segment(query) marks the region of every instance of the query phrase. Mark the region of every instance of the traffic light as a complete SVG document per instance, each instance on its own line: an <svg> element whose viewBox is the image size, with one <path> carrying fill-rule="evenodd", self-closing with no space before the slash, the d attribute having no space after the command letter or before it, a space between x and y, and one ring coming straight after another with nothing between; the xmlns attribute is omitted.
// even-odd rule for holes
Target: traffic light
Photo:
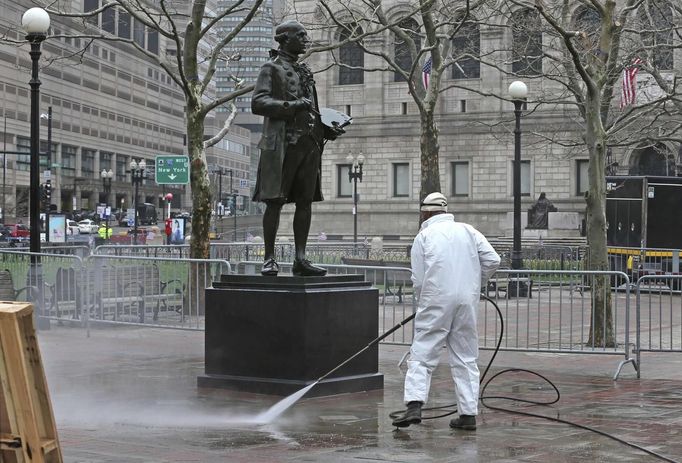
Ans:
<svg viewBox="0 0 682 463"><path fill-rule="evenodd" d="M51 201L51 184L49 180L43 185L40 185L40 195L41 209L45 210L49 210L50 205Z"/></svg>
<svg viewBox="0 0 682 463"><path fill-rule="evenodd" d="M44 185L45 196L47 203L49 206L51 199L51 182L50 180L46 180L45 187Z"/></svg>

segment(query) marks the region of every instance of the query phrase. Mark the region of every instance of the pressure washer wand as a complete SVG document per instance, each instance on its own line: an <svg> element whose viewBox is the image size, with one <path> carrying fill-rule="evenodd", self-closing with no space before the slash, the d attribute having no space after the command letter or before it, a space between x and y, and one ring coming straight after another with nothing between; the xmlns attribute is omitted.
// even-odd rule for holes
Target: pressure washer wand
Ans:
<svg viewBox="0 0 682 463"><path fill-rule="evenodd" d="M328 372L317 379L313 384L315 384L321 381L332 374L357 357L363 353L368 349L379 342L384 339L403 326L415 318L416 312L406 318L389 330L384 333L380 336L370 342L363 348L359 351L334 368Z"/></svg>

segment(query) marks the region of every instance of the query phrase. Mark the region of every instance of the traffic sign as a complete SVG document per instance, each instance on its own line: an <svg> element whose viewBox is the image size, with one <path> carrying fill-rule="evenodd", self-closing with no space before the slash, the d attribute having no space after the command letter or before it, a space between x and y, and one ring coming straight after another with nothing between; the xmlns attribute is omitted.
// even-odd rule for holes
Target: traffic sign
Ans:
<svg viewBox="0 0 682 463"><path fill-rule="evenodd" d="M239 179L240 181L239 187L242 188L248 188L249 185L248 180L249 179Z"/></svg>
<svg viewBox="0 0 682 463"><path fill-rule="evenodd" d="M157 184L189 184L189 156L167 155L160 155L155 157L155 179Z"/></svg>

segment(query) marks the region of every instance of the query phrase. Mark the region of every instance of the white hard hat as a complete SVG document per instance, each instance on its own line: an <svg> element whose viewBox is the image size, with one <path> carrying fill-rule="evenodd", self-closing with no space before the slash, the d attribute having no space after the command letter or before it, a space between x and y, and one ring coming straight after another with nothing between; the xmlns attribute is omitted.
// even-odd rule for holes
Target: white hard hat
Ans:
<svg viewBox="0 0 682 463"><path fill-rule="evenodd" d="M425 197L421 204L420 210L429 212L436 211L442 211L447 212L447 199L442 193L438 192L433 192Z"/></svg>

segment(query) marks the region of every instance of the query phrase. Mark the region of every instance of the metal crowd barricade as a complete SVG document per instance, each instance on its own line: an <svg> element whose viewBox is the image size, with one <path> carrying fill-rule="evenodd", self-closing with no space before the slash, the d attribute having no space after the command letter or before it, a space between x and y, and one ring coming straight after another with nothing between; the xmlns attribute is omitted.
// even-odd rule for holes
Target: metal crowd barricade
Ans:
<svg viewBox="0 0 682 463"><path fill-rule="evenodd" d="M610 268L612 270L624 272L631 276L631 281L636 281L641 277L647 275L677 275L682 274L681 270L680 261L682 257L682 250L677 249L619 247L609 247L608 252Z"/></svg>
<svg viewBox="0 0 682 463"><path fill-rule="evenodd" d="M94 255L86 260L87 276L82 283L86 290L83 300L86 310L88 324L94 320L100 323L131 324L167 328L195 330L203 330L205 321L205 290L224 273L231 273L229 261L214 259L188 259L153 257L104 255Z"/></svg>
<svg viewBox="0 0 682 463"><path fill-rule="evenodd" d="M636 328L636 350L637 365L641 364L641 352L682 352L682 275L648 275L640 277L636 284L637 317Z"/></svg>
<svg viewBox="0 0 682 463"><path fill-rule="evenodd" d="M59 301L70 288L77 288L82 278L84 266L82 260L79 256L47 253L36 253L2 250L0 254L0 268L9 273L15 291L15 295L21 300L34 303L36 307L36 314L41 317L59 320L81 320L79 309L75 304L67 310L60 310Z"/></svg>
<svg viewBox="0 0 682 463"><path fill-rule="evenodd" d="M116 245L107 244L98 246L94 249L93 254L98 255L130 256L139 257L148 257L171 258L182 259L190 257L190 248L189 244L153 245Z"/></svg>
<svg viewBox="0 0 682 463"><path fill-rule="evenodd" d="M500 350L535 352L623 355L624 359L618 366L614 379L618 377L623 366L631 362L637 371L639 365L630 355L630 286L628 276L621 272L579 271L545 271L525 270L498 270L484 289L488 296L495 298L502 313L505 329ZM489 302L482 300L479 313L479 345L484 349L493 349L498 341L500 323L496 312ZM622 291L613 291L610 282L615 278L626 282ZM598 308L598 300L607 300L609 304ZM605 285L598 289L598 278L604 279ZM607 334L600 338L599 333Z"/></svg>

